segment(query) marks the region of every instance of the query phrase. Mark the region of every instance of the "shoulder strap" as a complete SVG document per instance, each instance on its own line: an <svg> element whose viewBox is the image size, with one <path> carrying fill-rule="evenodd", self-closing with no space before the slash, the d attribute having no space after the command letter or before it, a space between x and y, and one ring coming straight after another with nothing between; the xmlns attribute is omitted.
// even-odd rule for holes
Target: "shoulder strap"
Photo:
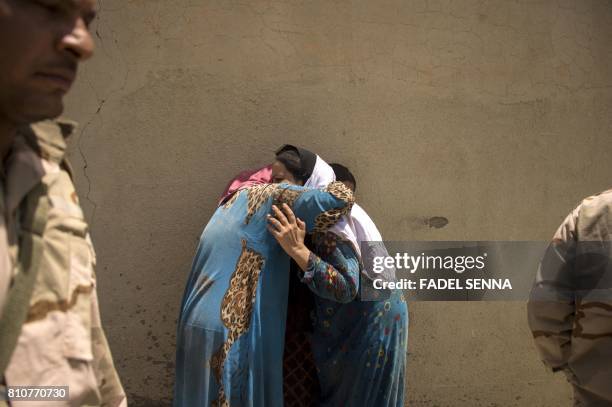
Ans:
<svg viewBox="0 0 612 407"><path fill-rule="evenodd" d="M3 313L0 317L0 378L7 368L21 332L21 328L26 320L32 294L43 253L43 235L46 225L50 204L46 192L47 187L44 183L40 183L28 194L21 207L23 216L19 239L19 255L17 267L18 269L8 293Z"/></svg>

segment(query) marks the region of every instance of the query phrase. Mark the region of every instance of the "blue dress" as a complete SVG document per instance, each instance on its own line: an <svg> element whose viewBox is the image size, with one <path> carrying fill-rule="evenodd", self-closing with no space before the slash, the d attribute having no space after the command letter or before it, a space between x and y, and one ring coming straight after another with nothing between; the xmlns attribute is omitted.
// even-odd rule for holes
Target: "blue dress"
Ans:
<svg viewBox="0 0 612 407"><path fill-rule="evenodd" d="M258 185L239 191L224 205L217 209L202 234L183 298L177 333L176 375L174 397L174 407L225 406L283 406L282 366L289 271L289 258L268 231L266 215L270 213L272 204L287 203L298 217L306 223L308 232L326 230L351 209L353 199L352 194L343 184L335 182L323 190L308 190L302 187L273 184Z"/></svg>
<svg viewBox="0 0 612 407"><path fill-rule="evenodd" d="M405 366L408 332L408 309L401 291L395 290L381 293L384 299L377 301L362 301L356 296L359 288L359 262L351 245L331 233L316 233L313 237L313 248L306 271L299 277L315 294L314 329L312 339L312 347L320 384L319 406L392 407L404 407Z"/></svg>

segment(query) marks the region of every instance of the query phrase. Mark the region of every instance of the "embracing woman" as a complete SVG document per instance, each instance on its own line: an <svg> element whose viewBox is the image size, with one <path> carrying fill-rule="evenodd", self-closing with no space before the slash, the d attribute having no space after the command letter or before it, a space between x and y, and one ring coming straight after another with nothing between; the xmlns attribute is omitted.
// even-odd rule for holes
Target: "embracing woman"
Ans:
<svg viewBox="0 0 612 407"><path fill-rule="evenodd" d="M289 299L288 327L285 354L285 406L307 406L402 407L404 400L404 379L408 332L408 312L401 291L387 291L376 301L363 300L358 295L360 284L375 278L370 272L361 268L360 245L362 241L382 241L382 237L365 211L355 204L352 211L327 231L319 230L310 233L298 216L287 208L284 212L276 211L270 220L270 231L297 266L292 268L293 277L311 292L314 305L312 332L305 336L299 336L304 330L302 322L308 298L292 285L291 290L295 297ZM286 180L292 177L298 182L304 177L304 169L299 160L309 162L308 152L292 146L286 146L277 153L277 161L271 169L283 175L278 177ZM335 181L333 169L317 156L315 176L307 181L313 188ZM312 371L309 361L309 352L300 337L309 338L319 385L315 389L308 380ZM297 156L299 161L288 159L287 156ZM286 363L289 357L293 364ZM283 174L288 171L290 177Z"/></svg>
<svg viewBox="0 0 612 407"><path fill-rule="evenodd" d="M308 232L325 232L350 210L353 200L351 191L340 182L333 182L320 189L309 189L298 185L257 183L235 190L215 212L202 234L182 301L177 333L176 375L174 397L174 407L222 406L283 406L282 360L289 278L289 258L267 229L268 214L281 208L294 214L304 222L299 224Z"/></svg>

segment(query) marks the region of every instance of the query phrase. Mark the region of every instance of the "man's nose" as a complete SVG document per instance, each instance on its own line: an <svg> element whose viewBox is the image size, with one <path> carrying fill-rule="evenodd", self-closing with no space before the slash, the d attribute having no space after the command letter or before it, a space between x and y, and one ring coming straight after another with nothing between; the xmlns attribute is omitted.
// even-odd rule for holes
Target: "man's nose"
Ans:
<svg viewBox="0 0 612 407"><path fill-rule="evenodd" d="M93 55L94 47L94 41L88 28L82 18L79 17L72 29L61 38L59 45L60 51L67 51L76 56L78 60L82 61L88 59Z"/></svg>

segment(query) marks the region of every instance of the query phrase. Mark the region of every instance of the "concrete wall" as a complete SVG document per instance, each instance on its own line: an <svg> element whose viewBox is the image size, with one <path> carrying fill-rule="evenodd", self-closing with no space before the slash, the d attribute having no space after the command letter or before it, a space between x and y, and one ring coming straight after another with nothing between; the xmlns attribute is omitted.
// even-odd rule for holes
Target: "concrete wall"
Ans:
<svg viewBox="0 0 612 407"><path fill-rule="evenodd" d="M100 15L94 26L98 55L83 67L78 85L67 101L67 114L81 122L80 132L72 142L71 153L80 194L92 228L99 259L98 276L103 318L120 373L134 406L164 406L169 404L173 379L175 324L181 295L199 234L214 210L217 197L232 174L270 161L274 148L289 141L310 148L329 160L344 162L353 169L358 179L358 198L389 240L548 239L566 214L582 197L610 187L612 107L612 2L601 0L492 1L376 0L363 1L99 0ZM406 402L411 406L569 406L570 391L563 378L548 374L539 362L526 325L525 303L410 303L411 329ZM427 218L445 216L449 225L438 229L427 226Z"/></svg>

